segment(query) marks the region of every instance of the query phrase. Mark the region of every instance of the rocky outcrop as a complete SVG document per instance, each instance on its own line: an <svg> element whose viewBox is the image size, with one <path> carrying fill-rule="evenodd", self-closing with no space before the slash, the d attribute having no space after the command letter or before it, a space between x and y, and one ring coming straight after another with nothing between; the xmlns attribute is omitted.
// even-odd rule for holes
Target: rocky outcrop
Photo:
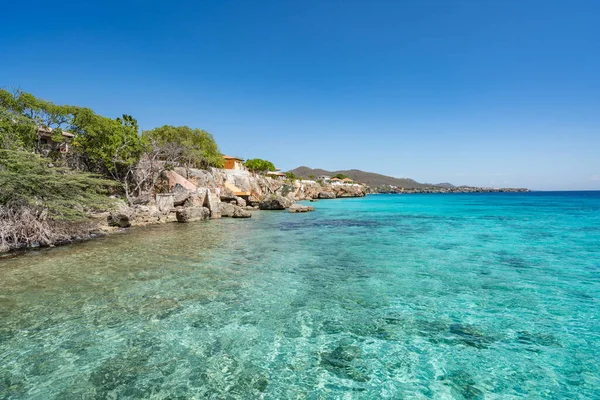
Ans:
<svg viewBox="0 0 600 400"><path fill-rule="evenodd" d="M240 207L236 207L232 215L232 218L249 218L252 216L250 212L245 209L244 209Z"/></svg>
<svg viewBox="0 0 600 400"><path fill-rule="evenodd" d="M259 206L260 201L254 196L252 195L251 194L248 198L247 202L247 206L255 207Z"/></svg>
<svg viewBox="0 0 600 400"><path fill-rule="evenodd" d="M299 204L293 204L293 205L289 207L288 211L291 213L298 213L314 211L315 210L314 207L301 205Z"/></svg>
<svg viewBox="0 0 600 400"><path fill-rule="evenodd" d="M290 207L294 203L291 199L282 196L278 194L271 194L264 199L259 205L260 210L283 210Z"/></svg>
<svg viewBox="0 0 600 400"><path fill-rule="evenodd" d="M318 198L321 199L334 199L336 198L336 194L332 192L328 191L323 191L318 193Z"/></svg>
<svg viewBox="0 0 600 400"><path fill-rule="evenodd" d="M200 206L193 206L191 207L183 208L176 210L176 217L178 222L184 223L197 221L204 220L208 219L210 216L210 212L208 208Z"/></svg>

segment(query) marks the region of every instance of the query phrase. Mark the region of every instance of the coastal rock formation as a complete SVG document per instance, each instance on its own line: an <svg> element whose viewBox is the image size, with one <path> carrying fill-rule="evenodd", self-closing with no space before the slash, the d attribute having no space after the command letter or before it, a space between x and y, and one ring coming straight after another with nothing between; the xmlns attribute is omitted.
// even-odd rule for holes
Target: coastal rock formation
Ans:
<svg viewBox="0 0 600 400"><path fill-rule="evenodd" d="M219 210L221 217L232 217L235 211L237 206L234 205L234 204L222 202L220 203L219 204Z"/></svg>
<svg viewBox="0 0 600 400"><path fill-rule="evenodd" d="M289 207L288 211L291 213L298 213L305 212L314 211L314 207L301 205L299 204L293 204L293 205Z"/></svg>
<svg viewBox="0 0 600 400"><path fill-rule="evenodd" d="M182 206L189 198L191 194L191 192L186 189L181 185L178 183L173 187L172 192L174 194L173 198L173 202L174 206Z"/></svg>
<svg viewBox="0 0 600 400"><path fill-rule="evenodd" d="M328 191L323 191L318 193L318 198L321 199L334 199L336 198L336 194L332 192Z"/></svg>
<svg viewBox="0 0 600 400"><path fill-rule="evenodd" d="M200 206L192 206L194 207L181 208L176 211L176 217L178 222L184 223L197 221L204 220L208 219L210 216L210 212L208 208Z"/></svg>
<svg viewBox="0 0 600 400"><path fill-rule="evenodd" d="M236 207L232 215L232 218L249 218L252 216L250 212L242 208L238 207Z"/></svg>
<svg viewBox="0 0 600 400"><path fill-rule="evenodd" d="M283 210L290 207L293 203L293 200L282 196L278 194L272 194L268 196L258 205L261 210Z"/></svg>

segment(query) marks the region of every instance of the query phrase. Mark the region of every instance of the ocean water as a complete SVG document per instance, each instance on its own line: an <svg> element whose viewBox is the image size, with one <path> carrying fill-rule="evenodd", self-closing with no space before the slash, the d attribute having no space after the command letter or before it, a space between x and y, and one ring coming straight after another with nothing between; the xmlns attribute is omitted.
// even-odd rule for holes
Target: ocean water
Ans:
<svg viewBox="0 0 600 400"><path fill-rule="evenodd" d="M81 244L27 253L18 257L0 259L0 399L255 399L600 399L600 192L510 194L376 195L360 199L319 201L314 213L256 212L250 220L223 220L142 228Z"/></svg>

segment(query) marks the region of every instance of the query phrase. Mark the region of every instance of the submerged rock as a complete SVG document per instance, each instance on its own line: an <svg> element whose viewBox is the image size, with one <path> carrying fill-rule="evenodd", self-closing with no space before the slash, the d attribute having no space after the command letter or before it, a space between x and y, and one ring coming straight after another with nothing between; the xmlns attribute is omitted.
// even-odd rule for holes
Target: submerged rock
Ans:
<svg viewBox="0 0 600 400"><path fill-rule="evenodd" d="M362 351L360 347L343 343L340 343L333 351L321 353L321 365L330 372L341 378L350 379L359 382L366 382L370 380L370 377L365 368L360 361Z"/></svg>
<svg viewBox="0 0 600 400"><path fill-rule="evenodd" d="M292 213L298 213L305 212L314 211L314 207L301 205L299 204L293 204L293 205L289 207L289 212Z"/></svg>

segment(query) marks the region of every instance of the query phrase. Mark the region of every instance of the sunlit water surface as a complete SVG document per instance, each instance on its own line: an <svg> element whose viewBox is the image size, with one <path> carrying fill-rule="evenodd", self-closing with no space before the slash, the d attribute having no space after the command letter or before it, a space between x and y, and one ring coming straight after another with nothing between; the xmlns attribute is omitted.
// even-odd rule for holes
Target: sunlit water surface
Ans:
<svg viewBox="0 0 600 400"><path fill-rule="evenodd" d="M418 398L453 399L569 398L588 399L600 397L600 193L568 193L372 196L362 199L319 201L314 213L256 212L251 220L224 220L143 228L77 245L34 252L0 261L0 399L252 399Z"/></svg>

